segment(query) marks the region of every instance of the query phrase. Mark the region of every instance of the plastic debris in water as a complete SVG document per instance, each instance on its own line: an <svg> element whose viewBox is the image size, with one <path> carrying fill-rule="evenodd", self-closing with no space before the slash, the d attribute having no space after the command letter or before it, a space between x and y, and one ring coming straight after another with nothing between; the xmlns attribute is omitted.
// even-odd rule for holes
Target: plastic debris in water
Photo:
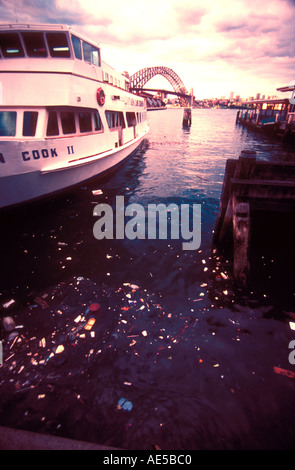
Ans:
<svg viewBox="0 0 295 470"><path fill-rule="evenodd" d="M123 283L123 286L127 286L134 290L138 290L139 288L139 286L134 284L127 283Z"/></svg>
<svg viewBox="0 0 295 470"><path fill-rule="evenodd" d="M3 306L5 309L10 307L14 302L15 304L15 300L13 299L12 299L11 300L3 304Z"/></svg>
<svg viewBox="0 0 295 470"><path fill-rule="evenodd" d="M47 308L49 307L47 302L41 297L35 297L34 300L35 303L42 307Z"/></svg>
<svg viewBox="0 0 295 470"><path fill-rule="evenodd" d="M273 369L276 374L283 375L288 377L292 379L295 379L295 372L281 368L274 366L273 365Z"/></svg>
<svg viewBox="0 0 295 470"><path fill-rule="evenodd" d="M46 340L47 339L43 338L39 341L39 347L41 347L45 348L46 346Z"/></svg>
<svg viewBox="0 0 295 470"><path fill-rule="evenodd" d="M132 402L127 400L127 399L122 397L122 398L119 399L117 405L118 409L122 409L126 411L131 411L133 407L133 406Z"/></svg>
<svg viewBox="0 0 295 470"><path fill-rule="evenodd" d="M96 190L92 190L92 194L95 195L102 195L103 194L102 190L98 189Z"/></svg>
<svg viewBox="0 0 295 470"><path fill-rule="evenodd" d="M13 299L9 300L7 303L6 301L4 305L3 303L3 308L6 308L11 307L9 306L15 303L15 301L16 300Z"/></svg>
<svg viewBox="0 0 295 470"><path fill-rule="evenodd" d="M85 330L91 330L93 325L95 324L96 319L94 318L90 318L87 323L84 327Z"/></svg>
<svg viewBox="0 0 295 470"><path fill-rule="evenodd" d="M100 304L96 303L92 303L89 307L89 309L91 312L95 312L100 310Z"/></svg>
<svg viewBox="0 0 295 470"><path fill-rule="evenodd" d="M3 327L5 330L5 331L10 332L14 330L15 328L15 322L13 318L9 316L5 316L2 321Z"/></svg>

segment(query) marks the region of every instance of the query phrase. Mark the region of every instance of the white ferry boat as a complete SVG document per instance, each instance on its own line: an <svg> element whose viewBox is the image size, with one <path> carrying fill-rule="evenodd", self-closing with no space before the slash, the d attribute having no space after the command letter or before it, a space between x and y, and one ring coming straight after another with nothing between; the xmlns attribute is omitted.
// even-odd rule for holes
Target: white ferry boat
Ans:
<svg viewBox="0 0 295 470"><path fill-rule="evenodd" d="M129 92L129 83L128 74L118 72L101 60L101 50L96 44L66 25L9 24L0 26L0 209L34 200L68 188L108 171L113 168L134 151L141 143L148 131L146 105L145 99Z"/></svg>

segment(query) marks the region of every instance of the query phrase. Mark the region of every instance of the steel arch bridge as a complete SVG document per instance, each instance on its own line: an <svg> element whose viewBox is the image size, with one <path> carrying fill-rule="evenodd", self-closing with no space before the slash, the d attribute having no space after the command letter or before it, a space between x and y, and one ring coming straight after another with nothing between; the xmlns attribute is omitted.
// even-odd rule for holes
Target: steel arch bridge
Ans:
<svg viewBox="0 0 295 470"><path fill-rule="evenodd" d="M187 90L179 76L171 69L167 67L161 66L157 66L153 67L149 67L142 69L134 74L130 76L130 89L143 89L144 85L156 75L161 75L168 80L168 81L172 86L175 92L179 95L182 102L182 105L186 106L190 97L190 96Z"/></svg>

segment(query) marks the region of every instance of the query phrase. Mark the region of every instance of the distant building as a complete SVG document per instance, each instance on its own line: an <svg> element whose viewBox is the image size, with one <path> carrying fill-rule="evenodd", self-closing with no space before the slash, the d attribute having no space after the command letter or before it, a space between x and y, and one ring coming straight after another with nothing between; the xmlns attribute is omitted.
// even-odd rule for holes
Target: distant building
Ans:
<svg viewBox="0 0 295 470"><path fill-rule="evenodd" d="M256 100L259 100L261 95L261 93L257 93L256 96Z"/></svg>
<svg viewBox="0 0 295 470"><path fill-rule="evenodd" d="M234 92L230 92L229 99L232 100L233 100L234 96Z"/></svg>

